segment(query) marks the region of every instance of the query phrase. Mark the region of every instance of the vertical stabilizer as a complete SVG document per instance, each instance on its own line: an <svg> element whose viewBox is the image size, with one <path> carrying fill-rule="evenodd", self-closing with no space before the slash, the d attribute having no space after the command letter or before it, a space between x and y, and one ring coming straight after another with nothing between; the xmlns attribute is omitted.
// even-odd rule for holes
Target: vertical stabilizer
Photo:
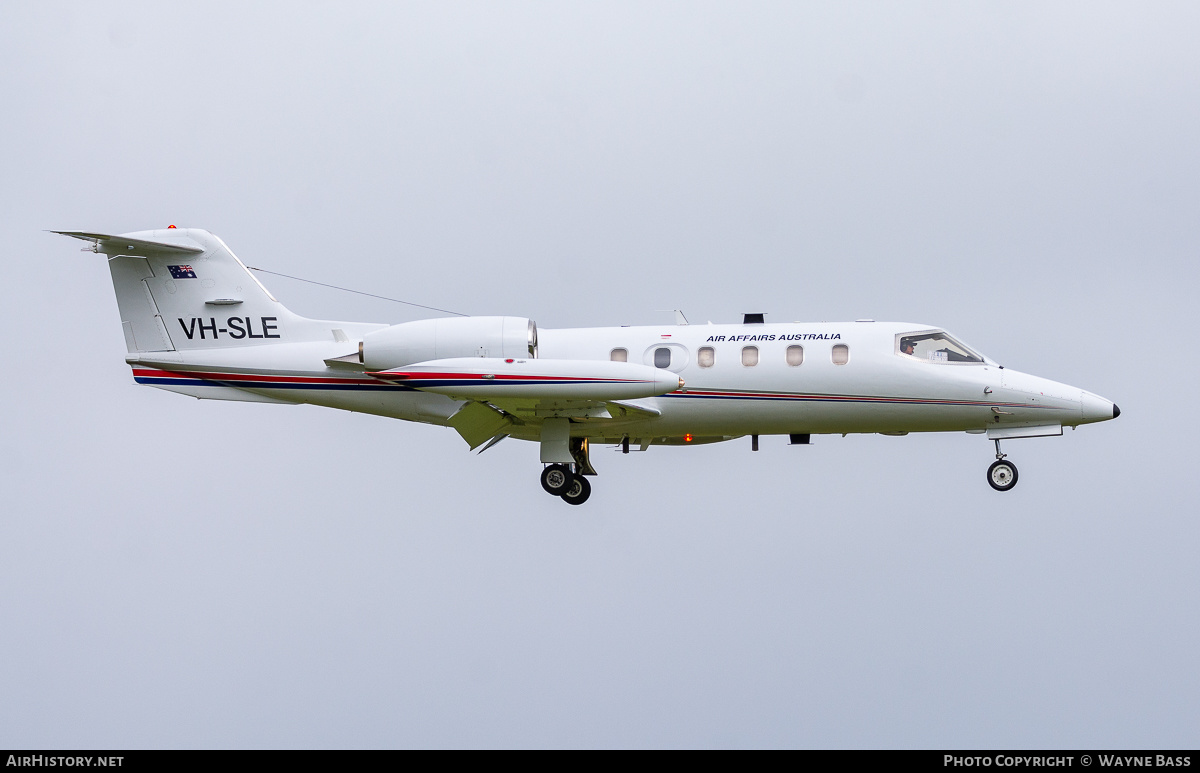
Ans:
<svg viewBox="0 0 1200 773"><path fill-rule="evenodd" d="M205 230L173 228L116 235L67 231L54 232L92 242L91 250L107 255L129 352L155 352L257 345L330 339L329 324L296 316L274 298L219 237Z"/></svg>

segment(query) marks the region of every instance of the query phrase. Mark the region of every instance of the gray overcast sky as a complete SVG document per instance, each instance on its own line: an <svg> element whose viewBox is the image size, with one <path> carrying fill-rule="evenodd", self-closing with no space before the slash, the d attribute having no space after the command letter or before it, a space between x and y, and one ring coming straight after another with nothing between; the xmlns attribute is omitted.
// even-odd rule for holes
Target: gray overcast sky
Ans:
<svg viewBox="0 0 1200 773"><path fill-rule="evenodd" d="M0 747L694 746L1195 748L1200 742L1196 411L1195 298L1200 211L1200 7L1194 3L380 3L45 3L6 6L0 32L0 224L4 379L0 383ZM944 326L1008 366L1083 387L1119 403L1120 420L1006 447L1022 473L1016 490L1000 496L983 479L993 449L980 436L819 436L805 449L774 439L633 454L593 452L600 474L590 503L573 509L540 491L536 446L510 441L475 457L452 431L308 407L202 402L132 384L105 261L42 229L136 230L173 224L214 230L249 264L474 314L528 315L544 327L666 322L659 309L682 308L695 323L764 310L771 320L903 319ZM308 316L402 322L418 311L268 276L266 283L291 309Z"/></svg>

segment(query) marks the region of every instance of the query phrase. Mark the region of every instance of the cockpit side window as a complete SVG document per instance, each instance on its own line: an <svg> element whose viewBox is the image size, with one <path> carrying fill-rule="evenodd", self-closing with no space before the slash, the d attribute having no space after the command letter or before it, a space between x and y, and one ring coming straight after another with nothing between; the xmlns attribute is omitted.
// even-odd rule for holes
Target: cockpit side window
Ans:
<svg viewBox="0 0 1200 773"><path fill-rule="evenodd" d="M912 333L901 334L897 336L897 352L901 355L915 358L919 360L938 363L984 363L983 357L943 331L921 331Z"/></svg>

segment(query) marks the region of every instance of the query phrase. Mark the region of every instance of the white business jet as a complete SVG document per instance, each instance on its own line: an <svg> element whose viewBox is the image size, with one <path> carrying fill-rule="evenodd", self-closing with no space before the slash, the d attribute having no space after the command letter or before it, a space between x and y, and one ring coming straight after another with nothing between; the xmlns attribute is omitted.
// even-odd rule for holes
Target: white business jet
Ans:
<svg viewBox="0 0 1200 773"><path fill-rule="evenodd" d="M589 446L597 443L633 447L695 445L751 436L754 451L760 435L788 435L792 444L808 444L811 434L958 431L985 435L995 442L995 458L986 475L991 488L1007 492L1017 483L1017 468L1000 449L1000 440L1061 435L1063 427L1115 419L1121 412L1113 402L1075 387L1004 368L945 331L920 324L874 322L765 324L762 314L746 314L742 324L688 325L680 313L674 326L538 329L532 320L516 317L445 317L392 325L311 320L289 312L214 233L174 228L115 235L70 231L55 232L91 242L85 250L107 255L135 382L199 398L317 405L453 427L473 450L512 437L540 443L542 488L572 504L582 504L591 495Z"/></svg>

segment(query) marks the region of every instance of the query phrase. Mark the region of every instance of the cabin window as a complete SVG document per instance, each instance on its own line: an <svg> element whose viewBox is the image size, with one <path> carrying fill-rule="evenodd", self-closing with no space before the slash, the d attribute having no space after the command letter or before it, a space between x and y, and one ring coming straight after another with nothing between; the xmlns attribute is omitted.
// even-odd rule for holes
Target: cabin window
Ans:
<svg viewBox="0 0 1200 773"><path fill-rule="evenodd" d="M628 351L624 348L615 348L611 351L610 360L616 362L628 362Z"/></svg>
<svg viewBox="0 0 1200 773"><path fill-rule="evenodd" d="M832 354L831 356L833 364L838 365L843 365L847 363L849 358L848 346L844 344L837 344L832 347Z"/></svg>
<svg viewBox="0 0 1200 773"><path fill-rule="evenodd" d="M759 358L759 351L757 347L753 346L747 346L742 349L741 360L743 366L754 366L758 364Z"/></svg>
<svg viewBox="0 0 1200 773"><path fill-rule="evenodd" d="M697 352L697 364L702 368L712 367L715 360L715 350L711 347L701 347Z"/></svg>
<svg viewBox="0 0 1200 773"><path fill-rule="evenodd" d="M794 367L802 364L804 356L803 347L798 345L790 345L786 351L786 361L788 365Z"/></svg>
<svg viewBox="0 0 1200 773"><path fill-rule="evenodd" d="M671 352L670 348L664 347L660 347L655 350L654 355L654 367L664 369L669 367L671 363Z"/></svg>
<svg viewBox="0 0 1200 773"><path fill-rule="evenodd" d="M899 354L926 361L942 363L983 363L983 357L942 331L925 331L913 333L901 334L897 336L897 350Z"/></svg>

